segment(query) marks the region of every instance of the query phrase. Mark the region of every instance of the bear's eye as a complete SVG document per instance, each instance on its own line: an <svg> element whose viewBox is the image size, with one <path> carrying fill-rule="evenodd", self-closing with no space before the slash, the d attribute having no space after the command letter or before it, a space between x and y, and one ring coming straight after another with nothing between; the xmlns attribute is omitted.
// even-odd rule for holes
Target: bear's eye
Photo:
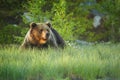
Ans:
<svg viewBox="0 0 120 80"><path fill-rule="evenodd" d="M49 29L46 30L49 32Z"/></svg>
<svg viewBox="0 0 120 80"><path fill-rule="evenodd" d="M41 33L43 30L42 28L39 32Z"/></svg>

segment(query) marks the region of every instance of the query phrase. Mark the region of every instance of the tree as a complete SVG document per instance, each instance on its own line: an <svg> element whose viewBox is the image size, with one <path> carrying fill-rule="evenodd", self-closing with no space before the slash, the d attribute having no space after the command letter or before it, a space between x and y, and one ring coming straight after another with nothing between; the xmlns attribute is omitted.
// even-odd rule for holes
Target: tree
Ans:
<svg viewBox="0 0 120 80"><path fill-rule="evenodd" d="M71 40L74 36L74 39L81 39L89 41L109 41L107 40L119 41L120 30L119 26L120 24L119 22L120 18L117 16L120 16L119 11L120 13L120 1L118 0L105 0L107 1L100 0L94 1L96 0L54 0L50 1L38 0L32 0L27 2L29 3L23 7L26 7L28 16L30 16L30 21L27 22L27 20L23 15L23 20L28 23L31 22L38 22L51 21L53 25L53 27L67 40ZM93 10L91 9L95 9L97 10L106 16L103 19L103 21L105 21L103 25L104 25L101 31L94 29L92 21L94 20L90 19L89 20L85 17L89 14L89 10Z"/></svg>

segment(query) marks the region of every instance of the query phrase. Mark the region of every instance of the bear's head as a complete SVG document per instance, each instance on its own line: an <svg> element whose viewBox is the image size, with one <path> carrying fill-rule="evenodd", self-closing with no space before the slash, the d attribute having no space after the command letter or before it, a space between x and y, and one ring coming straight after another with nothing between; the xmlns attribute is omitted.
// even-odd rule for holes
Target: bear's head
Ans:
<svg viewBox="0 0 120 80"><path fill-rule="evenodd" d="M47 43L48 39L49 40L51 34L51 30L50 27L51 29L51 24L47 22L48 23L36 23L32 22L30 25L30 36L32 37L32 41L37 44L42 44L40 45Z"/></svg>

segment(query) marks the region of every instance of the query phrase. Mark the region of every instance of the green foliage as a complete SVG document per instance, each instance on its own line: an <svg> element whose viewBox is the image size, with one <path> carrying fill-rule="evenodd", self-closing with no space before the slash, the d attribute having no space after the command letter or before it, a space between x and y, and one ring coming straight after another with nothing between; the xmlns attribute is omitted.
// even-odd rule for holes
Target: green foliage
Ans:
<svg viewBox="0 0 120 80"><path fill-rule="evenodd" d="M63 50L56 50L51 48L43 50L33 49L22 50L18 49L18 46L13 45L3 48L0 47L0 80L9 80L7 79L16 80L40 80L52 80L50 79L59 80L70 80L74 79L93 80L99 79L103 80L107 80L107 78L111 79L112 80L119 80L120 78L120 63L119 58L120 60L120 53L119 55L120 49L119 51L120 45L120 44L97 44L95 45L87 45L79 46L78 48L68 47L67 47Z"/></svg>
<svg viewBox="0 0 120 80"><path fill-rule="evenodd" d="M0 18L1 16L0 25L3 27L0 27L1 30L4 26L6 27L9 23L22 24L21 17L20 17L23 12L24 14L22 17L25 24L29 24L31 22L42 22L51 21L51 22L53 26L60 34L66 40L73 40L77 39L89 41L120 41L120 36L119 38L120 32L120 27L119 29L120 22L119 24L120 18L119 19L120 13L120 1L118 0L105 0L107 1L101 0L97 0L100 2L96 3L95 0L51 0L46 1L44 0L17 0L19 1L13 0L1 0L0 3L1 10L0 11ZM93 10L91 9L99 10L97 11L104 15L103 19L104 21L103 31L95 30L93 26L93 20L91 19L89 20L85 17L89 14L89 10ZM1 31L0 34L3 34ZM24 30L23 28L22 32ZM22 36L24 35L19 35ZM11 19L12 17L12 21ZM10 38L12 38L11 36Z"/></svg>
<svg viewBox="0 0 120 80"><path fill-rule="evenodd" d="M34 22L38 22L51 21L53 26L60 34L66 40L82 39L88 41L107 41L107 40L111 41L111 40L115 41L119 41L120 30L119 27L120 23L119 22L119 16L118 18L120 12L119 5L119 0L112 1L114 0L100 1L99 3L95 3L95 1L93 0L78 0L74 1L70 0L61 0L57 1L55 0L51 1L37 0L32 0L27 2L29 3L24 5L28 12L26 12L29 17L29 21L24 15L23 18L23 19L25 23ZM86 15L87 17L90 12L88 11L94 9L99 11L97 12L100 12L104 15L103 20L104 21L102 30L97 29L99 30L94 29L93 24L93 19L88 19L87 20ZM86 2L91 2L91 4L90 4Z"/></svg>
<svg viewBox="0 0 120 80"><path fill-rule="evenodd" d="M52 13L54 13L54 15L52 19L54 20L52 20L53 26L62 36L65 40L73 40L76 38L73 38L73 28L75 24L71 18L72 18L73 14L72 13L68 14L66 14L66 1L64 0L60 0L59 3L54 3L54 5L52 9Z"/></svg>
<svg viewBox="0 0 120 80"><path fill-rule="evenodd" d="M17 43L21 43L21 41L23 41L25 34L27 31L26 29L22 29L21 27L14 25L8 25L4 27L0 30L0 44L10 44Z"/></svg>
<svg viewBox="0 0 120 80"><path fill-rule="evenodd" d="M120 1L118 0L112 1L114 0L109 0L105 1L100 1L100 3L93 4L89 5L80 5L80 7L78 8L72 8L73 12L75 12L77 13L73 15L76 15L78 17L79 12L81 12L79 17L81 17L79 18L83 17L82 21L81 19L78 19L76 22L78 21L82 23L78 23L82 25L81 26L80 29L82 30L77 30L77 31L79 35L77 36L81 37L78 39L84 39L88 41L103 41L101 40L106 41L106 40L113 41L119 41L120 39L119 40L120 31L119 24L120 26L119 20L120 22L119 18L120 20L119 16L120 16L119 12L120 14ZM84 19L86 18L82 16L84 16L88 14L88 11L87 14L85 14L87 10L91 10L94 9L98 10L102 14L104 15L103 20L104 21L102 30L100 31L102 32L98 31L101 29L96 30L94 30L94 28L92 26L92 22L90 19L89 21ZM90 2L94 3L94 1L92 0ZM79 33L84 32L81 34Z"/></svg>
<svg viewBox="0 0 120 80"><path fill-rule="evenodd" d="M74 26L73 20L69 17L72 17L72 13L70 14L66 14L66 2L65 0L61 0L58 2L53 2L53 7L50 8L45 10L45 8L43 11L43 9L45 5L47 6L49 5L46 5L47 1L41 0L42 1L36 0L31 0L33 1L29 1L27 6L26 4L25 7L28 7L29 5L29 8L27 8L29 12L28 13L27 15L29 16L30 20L29 22L25 16L23 16L23 19L25 23L34 22L40 22L49 21L51 17L52 21L52 24L55 29L61 34L64 39L69 40L74 39L73 36L73 32L72 30Z"/></svg>
<svg viewBox="0 0 120 80"><path fill-rule="evenodd" d="M21 6L22 2L26 2L27 0L22 1L20 0L15 1L17 0L0 0L0 7L4 8L5 9L11 9L11 10L16 8L16 9L21 7L22 5Z"/></svg>
<svg viewBox="0 0 120 80"><path fill-rule="evenodd" d="M23 20L25 23L34 22L43 22L45 19L46 18L50 15L46 12L43 12L42 8L45 4L46 1L42 0L32 0L27 2L29 3L27 5L25 4L22 6L24 7L30 12L27 12L27 14L30 19L30 21L28 21L28 19L24 16L23 15Z"/></svg>
<svg viewBox="0 0 120 80"><path fill-rule="evenodd" d="M24 4L28 1L26 0L16 0L18 1L14 0L0 0L0 22L3 21L3 23L0 23L0 25L4 25L7 26L9 24L18 24L22 22L21 19L22 21L21 15L22 15L24 11L22 6L23 2Z"/></svg>
<svg viewBox="0 0 120 80"><path fill-rule="evenodd" d="M106 15L105 24L105 28L108 30L106 31L108 34L107 38L109 38L109 40L115 41L119 41L120 39L119 40L120 36L119 38L120 32L120 26L119 28L120 22L119 24L120 18L120 13L119 15L120 11L120 4L119 6L120 2L119 0L113 0L115 1L111 0L107 0L109 1L103 1L99 4L97 4L96 8L100 10L98 11L100 11ZM103 8L101 8L102 5Z"/></svg>

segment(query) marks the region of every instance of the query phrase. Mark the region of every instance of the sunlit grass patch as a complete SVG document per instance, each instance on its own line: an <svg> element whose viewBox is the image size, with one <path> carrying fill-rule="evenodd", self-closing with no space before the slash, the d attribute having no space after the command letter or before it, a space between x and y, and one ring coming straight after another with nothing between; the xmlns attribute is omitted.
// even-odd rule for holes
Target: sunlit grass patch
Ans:
<svg viewBox="0 0 120 80"><path fill-rule="evenodd" d="M76 79L81 80L79 79L88 80L94 80L99 79L103 80L107 77L111 79L115 80L119 79L120 75L120 60L119 62L120 56L120 44L112 44L108 45L104 44L98 44L94 45L90 45L80 46L80 48L67 47L64 49L53 49L51 48L42 50L36 49L19 50L18 46L14 46L2 48L0 50L0 80L72 80Z"/></svg>

